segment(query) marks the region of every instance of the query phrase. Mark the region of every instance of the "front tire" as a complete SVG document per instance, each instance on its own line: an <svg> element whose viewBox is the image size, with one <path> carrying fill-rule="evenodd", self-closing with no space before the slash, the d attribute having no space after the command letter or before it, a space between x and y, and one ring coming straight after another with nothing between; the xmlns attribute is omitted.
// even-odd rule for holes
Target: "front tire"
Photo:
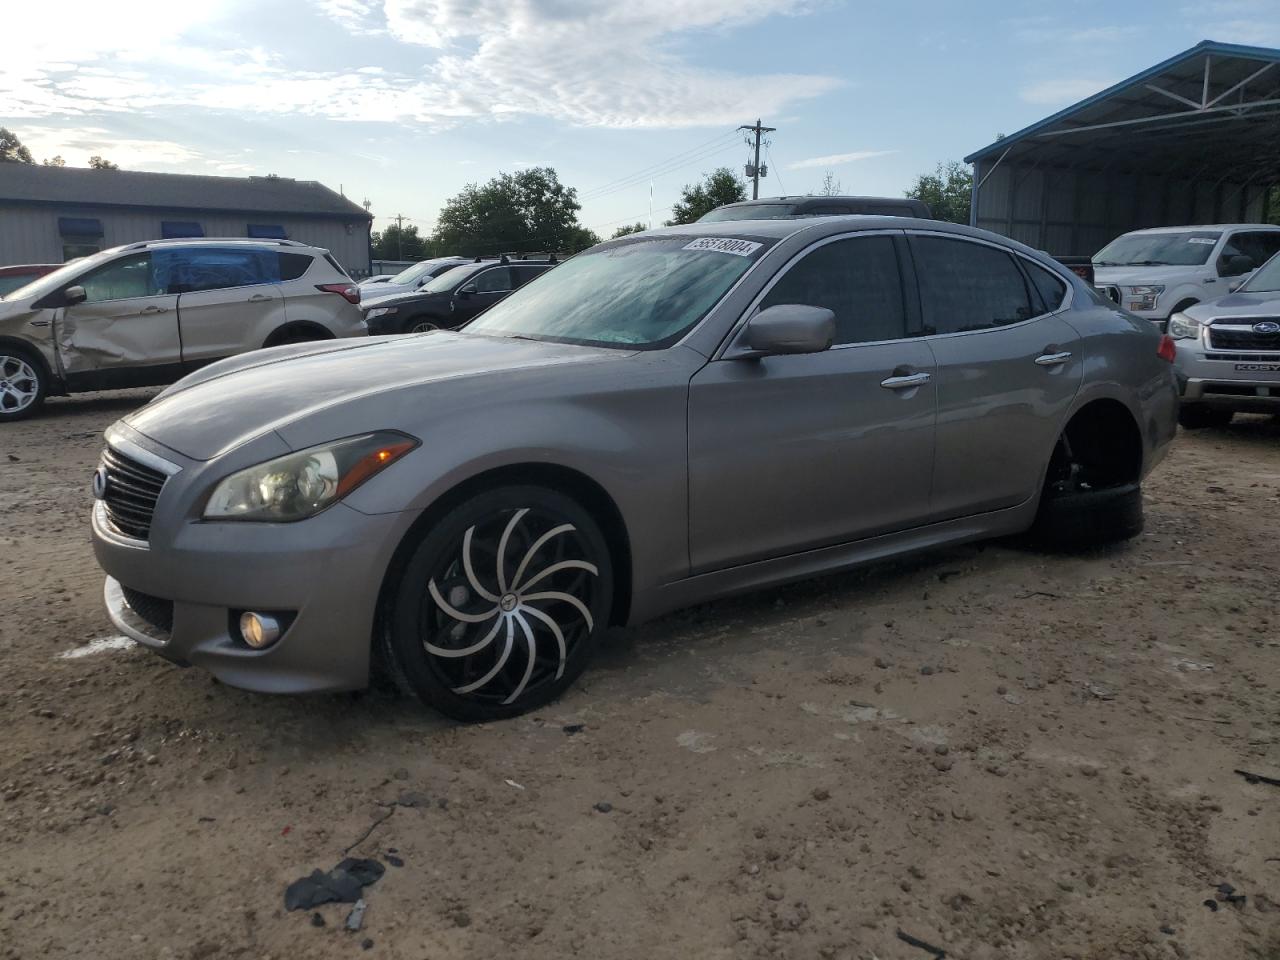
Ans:
<svg viewBox="0 0 1280 960"><path fill-rule="evenodd" d="M402 332L409 334L423 333L441 328L441 324L434 318L420 315L419 316L411 317L404 321Z"/></svg>
<svg viewBox="0 0 1280 960"><path fill-rule="evenodd" d="M504 719L532 710L560 696L583 671L609 621L613 592L612 565L604 535L590 514L569 497L542 487L508 486L481 493L451 511L422 536L394 587L383 650L396 677L425 703L455 719L471 722Z"/></svg>
<svg viewBox="0 0 1280 960"><path fill-rule="evenodd" d="M1232 410L1212 407L1202 404L1183 405L1180 409L1178 417L1180 425L1187 429L1197 429L1213 427L1221 428L1230 425L1234 415Z"/></svg>
<svg viewBox="0 0 1280 960"><path fill-rule="evenodd" d="M23 348L0 343L0 422L16 421L33 415L42 407L48 389L47 376L41 363L31 352Z"/></svg>

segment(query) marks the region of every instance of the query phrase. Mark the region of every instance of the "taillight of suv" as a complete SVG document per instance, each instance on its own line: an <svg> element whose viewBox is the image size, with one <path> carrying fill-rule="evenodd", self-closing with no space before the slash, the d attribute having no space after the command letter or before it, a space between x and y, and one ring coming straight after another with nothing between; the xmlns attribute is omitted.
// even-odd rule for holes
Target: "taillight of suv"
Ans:
<svg viewBox="0 0 1280 960"><path fill-rule="evenodd" d="M343 297L351 304L360 304L360 290L355 284L349 283L331 283L329 284L317 284L316 287L319 291L337 294Z"/></svg>

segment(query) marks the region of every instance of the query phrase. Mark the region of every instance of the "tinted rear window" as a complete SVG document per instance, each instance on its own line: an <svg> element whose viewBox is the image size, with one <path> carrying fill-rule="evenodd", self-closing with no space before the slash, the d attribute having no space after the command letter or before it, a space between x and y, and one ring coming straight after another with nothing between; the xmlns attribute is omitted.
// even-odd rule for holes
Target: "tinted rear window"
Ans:
<svg viewBox="0 0 1280 960"><path fill-rule="evenodd" d="M1023 321L1035 315L1026 284L1011 255L1001 249L970 241L930 236L912 236L910 241L917 274L926 331L929 335L981 330Z"/></svg>
<svg viewBox="0 0 1280 960"><path fill-rule="evenodd" d="M762 219L782 219L792 216L797 208L794 203L776 204L761 203L741 206L721 207L706 214L697 222L717 222Z"/></svg>

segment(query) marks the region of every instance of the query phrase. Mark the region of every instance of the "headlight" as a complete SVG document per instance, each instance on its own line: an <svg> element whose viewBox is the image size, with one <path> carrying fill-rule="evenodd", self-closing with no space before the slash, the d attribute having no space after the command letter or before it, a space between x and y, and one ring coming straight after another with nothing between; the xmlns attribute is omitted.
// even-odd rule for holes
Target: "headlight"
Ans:
<svg viewBox="0 0 1280 960"><path fill-rule="evenodd" d="M386 431L338 440L286 455L235 473L218 483L203 513L204 519L279 522L297 521L314 515L342 498L418 445L418 441L401 433Z"/></svg>
<svg viewBox="0 0 1280 960"><path fill-rule="evenodd" d="M367 311L365 315L366 320L374 319L381 316L394 314L398 311L398 307L392 307L372 308Z"/></svg>
<svg viewBox="0 0 1280 960"><path fill-rule="evenodd" d="M1198 339L1200 335L1201 323L1180 312L1175 312L1170 318L1167 333L1175 339Z"/></svg>
<svg viewBox="0 0 1280 960"><path fill-rule="evenodd" d="M1151 310L1155 309L1158 297L1166 288L1162 285L1138 285L1126 288L1129 296L1127 308L1131 310Z"/></svg>

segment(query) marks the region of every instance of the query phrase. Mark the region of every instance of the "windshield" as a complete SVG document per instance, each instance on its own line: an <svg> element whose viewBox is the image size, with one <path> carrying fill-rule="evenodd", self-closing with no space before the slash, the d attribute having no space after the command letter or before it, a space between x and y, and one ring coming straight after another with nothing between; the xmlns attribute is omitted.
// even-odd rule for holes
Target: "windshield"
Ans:
<svg viewBox="0 0 1280 960"><path fill-rule="evenodd" d="M1121 236L1102 249L1093 259L1096 266L1138 266L1199 265L1207 262L1222 234L1217 231L1188 231L1164 233L1138 233Z"/></svg>
<svg viewBox="0 0 1280 960"><path fill-rule="evenodd" d="M110 249L88 257L73 259L57 269L22 286L3 296L6 301L39 297L55 290L89 268L112 258L118 253L118 249Z"/></svg>
<svg viewBox="0 0 1280 960"><path fill-rule="evenodd" d="M477 269L478 266L487 266L493 264L489 263L478 265L472 263L454 267L436 277L419 289L424 293L435 293L444 292L452 289Z"/></svg>
<svg viewBox="0 0 1280 960"><path fill-rule="evenodd" d="M766 250L766 243L727 237L693 238L686 236L639 239L580 254L537 278L482 314L464 329L471 332L520 337L574 344L652 349L670 345L695 325Z"/></svg>
<svg viewBox="0 0 1280 960"><path fill-rule="evenodd" d="M793 215L796 205L790 203L772 204L763 203L741 206L722 207L711 211L700 218L698 222L719 222L764 219L784 219Z"/></svg>
<svg viewBox="0 0 1280 960"><path fill-rule="evenodd" d="M389 283L398 284L410 284L414 282L423 275L429 272L435 261L429 260L415 264L390 278Z"/></svg>
<svg viewBox="0 0 1280 960"><path fill-rule="evenodd" d="M1258 269L1240 289L1241 292L1280 292L1280 253L1269 259L1265 264Z"/></svg>

